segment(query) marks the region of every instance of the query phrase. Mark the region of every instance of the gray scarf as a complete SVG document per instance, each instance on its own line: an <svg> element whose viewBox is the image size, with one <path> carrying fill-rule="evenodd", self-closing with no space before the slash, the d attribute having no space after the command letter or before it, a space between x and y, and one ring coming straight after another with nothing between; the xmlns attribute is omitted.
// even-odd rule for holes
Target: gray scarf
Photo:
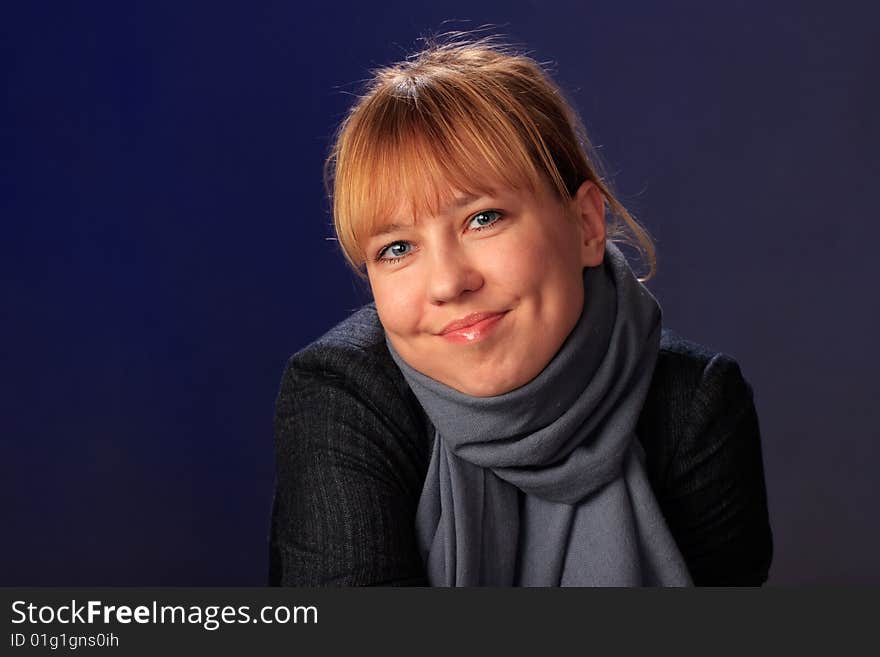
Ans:
<svg viewBox="0 0 880 657"><path fill-rule="evenodd" d="M433 451L416 516L417 539L432 586L679 586L692 584L687 567L664 520L645 473L644 454L634 432L650 384L659 349L660 309L652 295L637 281L620 251L608 242L603 266L584 269L585 303L580 319L557 354L537 377L519 389L491 398L470 397L426 376L407 365L386 338L392 356L436 429Z"/></svg>

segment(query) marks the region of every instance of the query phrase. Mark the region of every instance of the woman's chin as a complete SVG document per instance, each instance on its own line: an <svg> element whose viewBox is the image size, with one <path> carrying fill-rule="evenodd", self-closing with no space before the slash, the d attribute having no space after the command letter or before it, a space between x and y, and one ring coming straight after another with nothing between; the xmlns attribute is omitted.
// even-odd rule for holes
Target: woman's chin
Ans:
<svg viewBox="0 0 880 657"><path fill-rule="evenodd" d="M494 397L510 392L524 385L533 377L528 377L520 372L513 372L506 375L494 370L486 376L482 376L476 373L465 380L446 381L446 384L462 393L475 397Z"/></svg>

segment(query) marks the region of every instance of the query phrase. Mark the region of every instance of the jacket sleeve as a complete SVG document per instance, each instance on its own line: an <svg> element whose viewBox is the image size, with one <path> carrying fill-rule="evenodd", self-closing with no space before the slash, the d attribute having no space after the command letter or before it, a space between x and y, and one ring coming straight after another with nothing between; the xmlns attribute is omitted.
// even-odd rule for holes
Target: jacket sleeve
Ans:
<svg viewBox="0 0 880 657"><path fill-rule="evenodd" d="M689 566L695 584L703 586L758 586L766 581L772 557L773 546L768 514L759 425L751 389L734 360L721 353L711 358L704 368L668 472L666 508L671 526L677 527L676 538Z"/></svg>
<svg viewBox="0 0 880 657"><path fill-rule="evenodd" d="M419 429L401 401L395 384L370 367L360 367L344 354L336 360L346 360L354 376L294 357L287 366L276 404L275 425L276 453L276 483L271 525L269 585L290 586L422 585L427 584L415 542L414 519L420 483L424 478L419 452L412 441Z"/></svg>

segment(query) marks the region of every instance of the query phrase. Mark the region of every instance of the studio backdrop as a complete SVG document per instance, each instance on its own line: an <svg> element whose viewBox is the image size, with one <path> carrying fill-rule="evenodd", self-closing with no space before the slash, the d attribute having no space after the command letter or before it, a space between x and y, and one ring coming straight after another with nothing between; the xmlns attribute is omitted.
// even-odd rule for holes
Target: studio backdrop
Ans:
<svg viewBox="0 0 880 657"><path fill-rule="evenodd" d="M321 169L333 132L370 69L404 57L428 33L489 27L546 62L581 114L621 198L657 240L659 273L649 285L661 303L665 327L735 357L753 387L760 419L775 552L769 583L879 583L878 458L876 247L880 94L877 82L879 10L871 3L769 2L392 2L216 2L6 3L0 13L5 100L2 106L0 381L2 528L0 585L260 585L266 580L273 472L273 405L286 359L369 299L367 288L350 273L334 243Z"/></svg>

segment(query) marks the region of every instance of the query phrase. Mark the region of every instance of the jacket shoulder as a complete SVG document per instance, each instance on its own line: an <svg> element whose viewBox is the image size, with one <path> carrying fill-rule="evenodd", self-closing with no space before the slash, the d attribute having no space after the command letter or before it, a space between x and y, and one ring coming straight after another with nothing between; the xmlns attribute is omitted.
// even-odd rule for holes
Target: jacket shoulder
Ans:
<svg viewBox="0 0 880 657"><path fill-rule="evenodd" d="M416 546L411 522L427 468L426 432L417 403L389 354L375 308L370 305L360 309L288 360L275 404L276 483L271 526L269 583L299 586L424 583L421 561Z"/></svg>
<svg viewBox="0 0 880 657"><path fill-rule="evenodd" d="M337 404L363 406L392 426L404 425L404 429L409 430L422 425L420 407L389 352L375 306L368 303L291 357L286 366L276 402L276 419L294 405L303 410L324 413L323 407L330 391L334 393Z"/></svg>
<svg viewBox="0 0 880 657"><path fill-rule="evenodd" d="M772 556L772 536L769 523L758 420L754 405L752 388L743 376L738 363L730 356L682 338L671 331L664 331L657 365L637 431L646 453L646 469L671 530L688 563L694 582L699 585L755 585L766 581Z"/></svg>
<svg viewBox="0 0 880 657"><path fill-rule="evenodd" d="M687 339L668 329L663 329L658 357L650 388L639 420L637 432L646 451L648 473L655 486L662 486L666 479L671 462L689 424L700 421L693 414L712 414L714 409L693 406L700 396L704 396L706 385L712 388L725 379L741 377L736 361L729 356Z"/></svg>
<svg viewBox="0 0 880 657"><path fill-rule="evenodd" d="M374 360L378 366L386 353L390 361L385 343L384 334L374 304L370 303L357 310L335 326L292 356L289 362L299 367L308 368L320 367L335 371L340 366L350 362L352 358L356 360Z"/></svg>
<svg viewBox="0 0 880 657"><path fill-rule="evenodd" d="M686 339L669 329L663 329L661 337L658 368L669 369L679 372L690 371L691 373L702 370L713 358L721 354L701 344Z"/></svg>

